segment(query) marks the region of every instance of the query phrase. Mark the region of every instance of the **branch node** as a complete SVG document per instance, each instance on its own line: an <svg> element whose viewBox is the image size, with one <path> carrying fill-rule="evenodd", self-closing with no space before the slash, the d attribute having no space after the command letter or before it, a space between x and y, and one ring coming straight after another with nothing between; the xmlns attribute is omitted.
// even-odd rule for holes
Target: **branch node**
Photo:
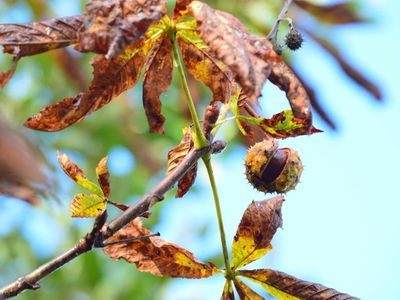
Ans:
<svg viewBox="0 0 400 300"><path fill-rule="evenodd" d="M217 140L211 144L211 151L214 155L215 154L222 152L225 148L227 144L226 142L221 140Z"/></svg>

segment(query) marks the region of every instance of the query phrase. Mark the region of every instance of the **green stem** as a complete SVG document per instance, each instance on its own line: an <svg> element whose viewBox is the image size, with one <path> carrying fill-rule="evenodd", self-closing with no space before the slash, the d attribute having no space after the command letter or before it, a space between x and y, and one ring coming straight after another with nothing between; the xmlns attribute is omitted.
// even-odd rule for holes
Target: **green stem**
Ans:
<svg viewBox="0 0 400 300"><path fill-rule="evenodd" d="M223 224L222 213L220 205L219 197L213 170L211 163L211 156L209 153L202 157L206 167L210 182L213 194L214 201L218 222L223 253L224 258L224 262L226 270L225 275L226 278L233 278L232 270L231 270L229 262L228 250L226 241L226 237Z"/></svg>
<svg viewBox="0 0 400 300"><path fill-rule="evenodd" d="M176 39L174 32L173 34L169 34L173 44L173 50L174 58L176 62L181 80L187 100L187 102L191 115L194 125L196 135L195 144L195 148L201 148L209 145L209 143L204 135L202 130L200 124L195 107L188 85L183 65L182 57ZM222 215L217 188L211 163L211 157L210 153L209 153L202 157L207 170L213 194L214 201L218 220L220 235L222 246L225 266L226 268L226 272L225 274L226 278L232 278L232 272L230 268L229 259L227 248L225 233L223 224Z"/></svg>
<svg viewBox="0 0 400 300"><path fill-rule="evenodd" d="M196 138L194 142L195 144L195 148L200 148L208 146L209 143L203 133L199 120L193 100L188 86L186 77L183 65L182 57L175 36L172 36L173 50L174 58L176 62L178 69L180 77L187 100L188 107L193 121L195 130Z"/></svg>

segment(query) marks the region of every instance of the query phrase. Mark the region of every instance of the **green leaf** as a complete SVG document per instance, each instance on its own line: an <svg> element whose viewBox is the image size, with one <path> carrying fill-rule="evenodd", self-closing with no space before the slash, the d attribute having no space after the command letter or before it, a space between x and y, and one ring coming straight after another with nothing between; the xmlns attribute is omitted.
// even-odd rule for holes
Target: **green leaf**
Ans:
<svg viewBox="0 0 400 300"><path fill-rule="evenodd" d="M84 218L92 217L96 217L102 213L106 208L106 199L95 194L85 194L82 193L75 195L71 203L70 209L72 217L86 217Z"/></svg>
<svg viewBox="0 0 400 300"><path fill-rule="evenodd" d="M96 184L86 178L83 177L78 175L75 180L76 180L77 184L89 191L99 196L99 197L103 197L104 195L102 189Z"/></svg>

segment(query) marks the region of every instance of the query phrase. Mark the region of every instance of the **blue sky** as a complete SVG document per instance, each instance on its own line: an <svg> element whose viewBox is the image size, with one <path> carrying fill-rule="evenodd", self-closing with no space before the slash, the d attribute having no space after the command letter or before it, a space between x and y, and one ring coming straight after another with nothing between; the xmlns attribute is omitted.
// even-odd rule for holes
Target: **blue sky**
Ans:
<svg viewBox="0 0 400 300"><path fill-rule="evenodd" d="M400 197L398 192L400 163L398 156L400 146L398 116L400 112L399 69L398 55L400 30L398 15L400 5L398 1L365 1L365 11L377 16L378 22L373 25L348 27L336 30L334 37L352 62L377 80L382 88L385 96L383 105L376 103L365 93L348 81L331 59L308 42L295 54L296 64L305 76L313 83L340 125L339 132L331 132L316 118L316 127L326 129L326 133L287 140L280 144L294 148L300 152L305 168L301 183L295 191L289 192L283 210L284 228L278 232L273 242L275 250L255 266L277 269L309 281L315 281L365 299L400 299L398 280L400 276L400 219L398 215L400 208ZM205 259L215 254L220 248L211 194L204 171L201 167L198 182L199 192L182 200L171 200L165 203L161 221L157 228L166 239L181 244ZM243 161L246 153L245 149L237 147L224 159L215 158L216 167L228 240L229 245L244 210L251 200L261 200L269 197L253 190L244 177ZM39 254L45 256L53 252L63 239L63 229L48 217L45 212L39 212L4 200L0 205L0 212L8 211L0 219L10 227L0 227L0 235L6 233L19 220L16 216L29 212L36 221L29 220L35 227L22 226L26 237L36 237L32 245ZM222 288L222 278L218 279L196 281L176 280L168 287L166 299L218 299ZM267 96L261 102L263 106L277 112L288 106L281 93L271 85L267 85L264 92ZM200 238L196 233L198 228L203 226L207 228L205 235ZM118 171L118 154L110 161ZM200 296L206 288L207 296ZM53 241L56 235L60 241Z"/></svg>

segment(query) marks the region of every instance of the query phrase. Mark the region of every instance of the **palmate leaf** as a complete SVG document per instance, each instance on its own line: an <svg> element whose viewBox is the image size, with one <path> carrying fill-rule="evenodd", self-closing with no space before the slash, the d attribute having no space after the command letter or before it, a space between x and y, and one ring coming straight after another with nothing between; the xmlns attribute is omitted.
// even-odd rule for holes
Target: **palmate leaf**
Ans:
<svg viewBox="0 0 400 300"><path fill-rule="evenodd" d="M18 60L23 57L39 54L51 50L68 46L77 42L77 35L82 26L83 22L81 15L56 19L50 19L45 21L22 24L0 24L0 43L3 47L3 52L14 55L12 68L5 72L0 72L0 86L3 88L10 79L15 71Z"/></svg>
<svg viewBox="0 0 400 300"><path fill-rule="evenodd" d="M244 270L238 271L238 275L247 277L248 278L264 287L271 295L279 299L292 300L299 300L303 299L316 300L357 300L358 298L342 293L330 288L328 288L319 284L312 283L298 279L285 273L268 269L260 269L258 270Z"/></svg>
<svg viewBox="0 0 400 300"><path fill-rule="evenodd" d="M96 168L96 171L97 179L99 183L101 189L105 197L108 197L110 194L110 184L109 179L110 175L107 166L108 157L105 157L101 159Z"/></svg>
<svg viewBox="0 0 400 300"><path fill-rule="evenodd" d="M75 196L71 202L70 210L72 217L81 217L85 218L96 217L103 212L106 208L107 202L105 198L95 194L88 194L80 193Z"/></svg>
<svg viewBox="0 0 400 300"><path fill-rule="evenodd" d="M244 212L242 219L238 227L232 246L232 261L231 265L232 269L237 269L246 265L262 257L272 249L271 241L278 228L282 226L281 208L284 198L280 196L268 200L260 201L253 201Z"/></svg>
<svg viewBox="0 0 400 300"><path fill-rule="evenodd" d="M139 271L148 272L154 275L165 277L194 278L204 278L222 272L211 264L206 264L196 259L191 252L177 245L168 242L157 236L136 240L124 243L119 243L105 247L104 252L114 260L123 259L130 263L135 263ZM151 231L143 227L139 218L136 218L130 223L105 242L113 242L151 234Z"/></svg>
<svg viewBox="0 0 400 300"><path fill-rule="evenodd" d="M224 287L222 297L221 295L221 300L234 300L234 293L232 285L232 281L230 280L226 280Z"/></svg>
<svg viewBox="0 0 400 300"><path fill-rule="evenodd" d="M108 59L114 58L123 52L126 46L132 45L141 39L151 24L161 19L167 13L166 0L110 0L106 1L100 0L90 0L87 4L85 9L84 16L85 28L79 35L79 43L76 49L83 52L93 52L105 54Z"/></svg>
<svg viewBox="0 0 400 300"><path fill-rule="evenodd" d="M150 132L156 132L163 134L164 132L163 125L165 121L165 117L161 113L161 104L160 95L168 90L172 80L173 65L172 54L172 43L166 34L164 34L156 41L147 61L143 78L143 104L149 124Z"/></svg>
<svg viewBox="0 0 400 300"><path fill-rule="evenodd" d="M190 128L184 128L183 132L184 134L180 144L171 149L168 153L167 166L167 175L171 173L175 169L176 169L185 157L193 147L192 134ZM186 173L178 182L178 188L177 192L175 196L178 198L183 197L189 190L194 183L197 175L197 161Z"/></svg>
<svg viewBox="0 0 400 300"><path fill-rule="evenodd" d="M135 85L138 79L147 54L149 45L140 43L137 45L126 48L123 54L111 60L107 60L104 56L96 56L92 64L94 76L89 89L71 98L66 98L43 109L25 122L25 126L33 129L45 131L56 131L61 130L81 120L91 113L99 109L103 106L109 103L112 99Z"/></svg>

